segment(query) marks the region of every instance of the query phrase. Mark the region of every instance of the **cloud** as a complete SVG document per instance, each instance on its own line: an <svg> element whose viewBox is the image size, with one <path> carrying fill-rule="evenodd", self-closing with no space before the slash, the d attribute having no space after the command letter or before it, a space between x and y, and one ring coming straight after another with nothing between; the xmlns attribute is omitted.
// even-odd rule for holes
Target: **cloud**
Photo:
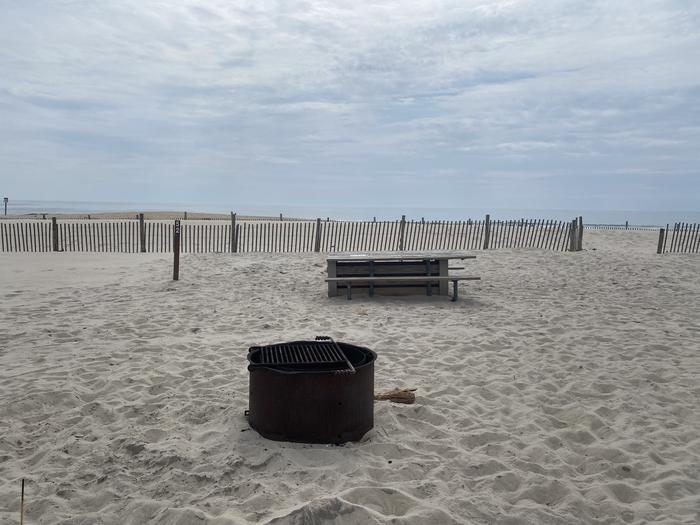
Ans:
<svg viewBox="0 0 700 525"><path fill-rule="evenodd" d="M385 2L184 0L167 2L148 0L43 2L9 2L0 23L0 92L2 185L14 196L104 200L178 200L190 190L203 202L227 194L245 200L291 199L308 205L342 195L350 203L365 203L369 186L378 190L372 199L392 205L560 207L597 204L606 187L614 193L605 202L622 209L649 205L651 191L683 208L698 207L690 196L700 189L696 171L700 152L700 69L693 65L700 53L700 5L690 0L584 1L491 0L389 1ZM626 192L608 180L625 175L642 182ZM506 180L527 181L529 189L501 183ZM566 190L573 179L580 188L575 194ZM122 181L141 181L137 190Z"/></svg>

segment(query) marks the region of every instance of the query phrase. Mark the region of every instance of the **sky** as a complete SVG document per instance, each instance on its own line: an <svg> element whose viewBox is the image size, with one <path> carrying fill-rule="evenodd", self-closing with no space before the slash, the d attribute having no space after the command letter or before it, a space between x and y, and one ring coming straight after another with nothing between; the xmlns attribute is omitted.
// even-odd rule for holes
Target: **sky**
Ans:
<svg viewBox="0 0 700 525"><path fill-rule="evenodd" d="M696 0L511 0L407 1L55 0L0 0L0 192L15 199L125 202L274 203L305 205L661 210L700 210L700 3Z"/></svg>

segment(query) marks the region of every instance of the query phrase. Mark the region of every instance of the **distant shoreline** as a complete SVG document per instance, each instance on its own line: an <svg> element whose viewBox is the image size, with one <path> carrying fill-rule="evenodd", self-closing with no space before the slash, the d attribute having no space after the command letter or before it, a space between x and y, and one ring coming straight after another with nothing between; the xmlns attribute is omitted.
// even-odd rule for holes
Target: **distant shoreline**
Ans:
<svg viewBox="0 0 700 525"><path fill-rule="evenodd" d="M210 220L227 221L231 219L231 213L186 212L178 211L146 211L142 212L136 211L105 211L107 212L83 213L43 213L33 212L22 214L16 214L0 215L0 220L49 220L54 217L59 221L72 220L138 220L139 214L143 213L145 220ZM281 214L276 216L260 215L245 215L236 213L236 221L262 221L266 222L291 221L315 221L317 218L288 217ZM625 227L625 223L603 222L587 222L584 216L584 226L593 228L597 227L603 229L609 228L616 229ZM648 224L634 224L630 222L629 228L637 228L648 229L662 227L664 225ZM369 220L355 220L321 217L321 221L360 222L372 222ZM459 220L451 220L429 219L425 222L453 222L458 223L467 221ZM519 219L501 219L492 215L492 220L516 221ZM379 219L379 222L394 222L399 219ZM407 219L408 222L422 222L415 219Z"/></svg>
<svg viewBox="0 0 700 525"><path fill-rule="evenodd" d="M626 225L640 227L667 227L677 222L688 223L700 223L700 211L681 211L587 210L533 209L477 208L416 208L408 206L399 208L393 206L379 207L345 207L332 204L313 206L256 205L249 203L244 206L221 207L216 205L192 207L179 203L160 204L118 203L88 203L49 201L31 201L11 200L5 217L0 207L0 219L28 220L55 217L60 220L133 220L142 212L148 220L166 220L185 219L230 221L230 213L235 212L238 219L244 221L279 221L281 213L283 220L294 220L311 221L317 218L356 222L381 221L399 221L403 215L407 221L452 222L483 220L487 214L493 220L560 220L569 221L581 215L585 225Z"/></svg>
<svg viewBox="0 0 700 525"><path fill-rule="evenodd" d="M0 219L12 220L31 219L49 220L53 217L59 220L122 220L137 219L142 212L146 220L230 220L231 213L184 212L178 211L147 211L141 212L136 211L113 212L82 213L39 213L35 212L22 214L11 214L0 216ZM236 214L236 220L274 221L285 220L289 221L314 220L309 218L287 217L282 215L272 216L242 215Z"/></svg>

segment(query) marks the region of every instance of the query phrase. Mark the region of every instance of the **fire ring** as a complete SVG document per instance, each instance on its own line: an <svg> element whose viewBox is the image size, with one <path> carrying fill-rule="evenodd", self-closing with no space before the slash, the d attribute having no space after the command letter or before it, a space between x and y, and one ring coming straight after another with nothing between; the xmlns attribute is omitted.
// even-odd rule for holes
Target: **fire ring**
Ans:
<svg viewBox="0 0 700 525"><path fill-rule="evenodd" d="M249 407L248 416L250 426L264 437L272 440L308 443L341 443L360 440L364 434L373 428L374 362L378 355L368 348L335 341L327 337L318 337L313 341L297 341L250 348L247 356L249 363Z"/></svg>

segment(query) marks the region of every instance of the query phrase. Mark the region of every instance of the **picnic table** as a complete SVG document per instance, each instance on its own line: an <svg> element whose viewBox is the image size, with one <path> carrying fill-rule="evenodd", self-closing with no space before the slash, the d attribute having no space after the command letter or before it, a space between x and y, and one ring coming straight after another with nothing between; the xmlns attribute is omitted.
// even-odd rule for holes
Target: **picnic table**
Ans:
<svg viewBox="0 0 700 525"><path fill-rule="evenodd" d="M352 291L367 292L370 297L375 294L392 295L399 295L421 293L447 295L449 282L453 283L453 302L458 298L458 282L466 280L479 280L479 277L450 274L450 269L465 269L449 267L449 260L476 259L475 255L459 251L434 251L430 252L376 252L338 253L327 257L328 285L328 297L339 296L339 288L344 288L348 299L352 298Z"/></svg>

